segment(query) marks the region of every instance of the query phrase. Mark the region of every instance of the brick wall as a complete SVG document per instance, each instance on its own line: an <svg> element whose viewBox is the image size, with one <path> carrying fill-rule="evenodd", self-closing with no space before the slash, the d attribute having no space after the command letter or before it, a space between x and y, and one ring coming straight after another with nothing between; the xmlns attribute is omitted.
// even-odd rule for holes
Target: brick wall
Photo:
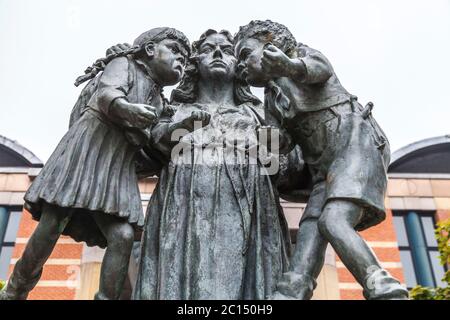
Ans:
<svg viewBox="0 0 450 320"><path fill-rule="evenodd" d="M44 267L42 276L36 287L30 294L29 299L34 300L71 300L75 298L75 291L78 284L78 278L80 270L80 260L82 252L82 244L77 243L67 236L61 237ZM13 255L10 267L11 272L17 259L21 256L27 241L35 227L37 223L31 219L31 215L24 210Z"/></svg>
<svg viewBox="0 0 450 320"><path fill-rule="evenodd" d="M392 210L429 210L436 211L436 220L450 219L450 180L414 179L404 179L392 178L389 182L386 204L389 209L386 220L379 225L361 233L378 257L381 263L388 271L402 282L404 280L395 230L392 217ZM29 299L76 299L77 285L79 287L80 266L82 255L82 245L62 236L44 269L43 277L31 294ZM337 256L335 267L337 268L339 295L320 295L324 297L331 297L345 299L363 299L362 290ZM24 212L20 225L13 257L11 268L20 255L27 240L36 226L36 222L32 221L28 213ZM282 202L289 225L294 234L304 208L304 204ZM24 183L25 176L17 177L20 185L14 185L12 177L6 178L0 176L0 198L3 192L12 190L22 196L28 185ZM139 183L145 208L156 183L156 179L147 179ZM2 181L10 181L8 186L2 185ZM95 292L95 288L90 288L90 292ZM93 272L96 278L99 272ZM96 268L101 267L98 262Z"/></svg>
<svg viewBox="0 0 450 320"><path fill-rule="evenodd" d="M78 243L67 237L61 237L43 270L42 278L38 283L35 289L30 294L29 299L50 300L69 300L74 299L76 287L79 285L78 279L80 271L80 260L82 252L82 244ZM23 204L23 195L31 183L31 179L28 173L0 173L0 205L15 206ZM16 243L14 249L9 270L10 274L16 262L21 256L27 242L38 222L33 221L29 213L24 210L22 216L17 234Z"/></svg>
<svg viewBox="0 0 450 320"><path fill-rule="evenodd" d="M402 283L404 282L404 278L400 258L395 230L392 219L392 211L388 209L386 220L380 224L360 233L362 237L366 240L377 256L382 266ZM361 286L355 281L353 277L337 257L337 262L341 299L363 299L362 290Z"/></svg>

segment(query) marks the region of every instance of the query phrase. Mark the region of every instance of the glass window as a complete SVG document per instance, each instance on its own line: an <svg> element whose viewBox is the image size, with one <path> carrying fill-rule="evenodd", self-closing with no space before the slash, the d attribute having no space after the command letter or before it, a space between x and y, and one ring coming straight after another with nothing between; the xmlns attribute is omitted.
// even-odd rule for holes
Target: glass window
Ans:
<svg viewBox="0 0 450 320"><path fill-rule="evenodd" d="M445 285L441 280L445 272L445 267L440 264L437 242L434 232L435 228L434 213L428 212L416 212L400 211L394 213L394 224L400 251L400 255L407 287L411 288L419 284L424 285L428 285L441 286ZM419 283L419 279L428 280L427 283ZM405 221L406 216L409 220L407 225Z"/></svg>
<svg viewBox="0 0 450 320"><path fill-rule="evenodd" d="M406 286L409 288L416 286L417 282L412 258L411 253L409 250L400 250L400 255L403 268L404 276L405 276Z"/></svg>
<svg viewBox="0 0 450 320"><path fill-rule="evenodd" d="M9 219L8 224L4 238L4 242L14 243L16 240L17 234L19 227L20 221L22 216L22 212L18 211L11 211Z"/></svg>
<svg viewBox="0 0 450 320"><path fill-rule="evenodd" d="M394 225L396 230L397 240L399 246L409 246L405 225L403 216L394 216Z"/></svg>
<svg viewBox="0 0 450 320"><path fill-rule="evenodd" d="M435 232L435 224L432 216L423 216L421 217L423 229L425 236L427 246L432 247L437 247L437 239L436 241L434 230Z"/></svg>
<svg viewBox="0 0 450 320"><path fill-rule="evenodd" d="M12 246L5 246L1 248L0 257L0 279L5 280L7 279L11 259L13 252L14 247Z"/></svg>
<svg viewBox="0 0 450 320"><path fill-rule="evenodd" d="M429 253L433 271L434 273L437 286L445 287L447 284L441 280L444 276L445 272L443 265L440 264L439 252L437 250L435 251L430 251Z"/></svg>
<svg viewBox="0 0 450 320"><path fill-rule="evenodd" d="M0 248L1 248L3 241L4 236L7 228L9 216L9 213L6 207L0 207Z"/></svg>
<svg viewBox="0 0 450 320"><path fill-rule="evenodd" d="M19 227L21 216L21 211L10 211L11 208L5 207L0 207L0 279L4 280L7 278L11 259L13 252L16 240L17 232Z"/></svg>

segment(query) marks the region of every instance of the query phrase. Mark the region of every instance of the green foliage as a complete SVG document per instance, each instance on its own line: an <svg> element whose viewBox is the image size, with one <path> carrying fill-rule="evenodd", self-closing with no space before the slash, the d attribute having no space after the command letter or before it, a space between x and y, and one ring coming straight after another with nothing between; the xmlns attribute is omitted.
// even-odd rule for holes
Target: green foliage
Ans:
<svg viewBox="0 0 450 320"><path fill-rule="evenodd" d="M446 220L439 223L438 222L438 226L435 232L436 237L438 244L438 248L440 252L440 254L441 264L445 265L446 264L450 264L450 219Z"/></svg>
<svg viewBox="0 0 450 320"><path fill-rule="evenodd" d="M445 274L442 281L448 284L444 287L433 288L418 286L414 287L410 292L411 299L418 300L450 300L450 269ZM450 266L450 219L443 221L438 223L435 231L435 235L438 243L438 247L440 254L440 261L442 265Z"/></svg>
<svg viewBox="0 0 450 320"><path fill-rule="evenodd" d="M0 290L2 290L6 283L4 282L6 281L0 280Z"/></svg>

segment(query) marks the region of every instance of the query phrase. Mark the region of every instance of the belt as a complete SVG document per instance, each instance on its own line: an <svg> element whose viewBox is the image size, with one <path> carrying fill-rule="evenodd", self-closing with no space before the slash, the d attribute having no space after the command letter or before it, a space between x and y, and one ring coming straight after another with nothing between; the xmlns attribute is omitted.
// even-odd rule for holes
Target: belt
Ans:
<svg viewBox="0 0 450 320"><path fill-rule="evenodd" d="M361 112L361 109L357 107L357 105L353 103L353 99L349 99L349 100L339 104L317 111L302 113L300 113L296 116L290 121L288 126L290 130L294 130L295 132L299 132L303 135L310 136L317 126L321 124L329 121L337 117L339 122L338 123L338 129L340 124L341 118L343 115L350 114L356 112Z"/></svg>
<svg viewBox="0 0 450 320"><path fill-rule="evenodd" d="M351 94L349 100L322 110L312 112L302 113L293 118L289 125L290 129L305 136L310 136L315 130L318 125L329 121L335 118L338 118L337 132L339 130L342 116L353 113L360 113L363 119L367 120L370 124L374 131L376 140L377 148L383 150L387 144L387 140L372 116L372 110L374 105L371 101L364 107L357 102L357 97Z"/></svg>

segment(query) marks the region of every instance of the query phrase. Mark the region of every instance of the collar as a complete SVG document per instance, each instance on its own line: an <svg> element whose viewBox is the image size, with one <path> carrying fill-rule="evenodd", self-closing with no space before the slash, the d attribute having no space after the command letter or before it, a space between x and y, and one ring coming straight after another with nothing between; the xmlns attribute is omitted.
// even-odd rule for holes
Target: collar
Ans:
<svg viewBox="0 0 450 320"><path fill-rule="evenodd" d="M163 93L163 87L158 84L152 77L152 73L149 68L144 62L139 59L134 59L134 60L144 73L144 74L151 82L152 83L150 91L150 95L159 95L164 102L166 100Z"/></svg>
<svg viewBox="0 0 450 320"><path fill-rule="evenodd" d="M150 79L155 87L161 91L162 89L162 87L151 77L152 73L150 69L144 62L139 59L135 59L136 64L143 70L146 77Z"/></svg>

